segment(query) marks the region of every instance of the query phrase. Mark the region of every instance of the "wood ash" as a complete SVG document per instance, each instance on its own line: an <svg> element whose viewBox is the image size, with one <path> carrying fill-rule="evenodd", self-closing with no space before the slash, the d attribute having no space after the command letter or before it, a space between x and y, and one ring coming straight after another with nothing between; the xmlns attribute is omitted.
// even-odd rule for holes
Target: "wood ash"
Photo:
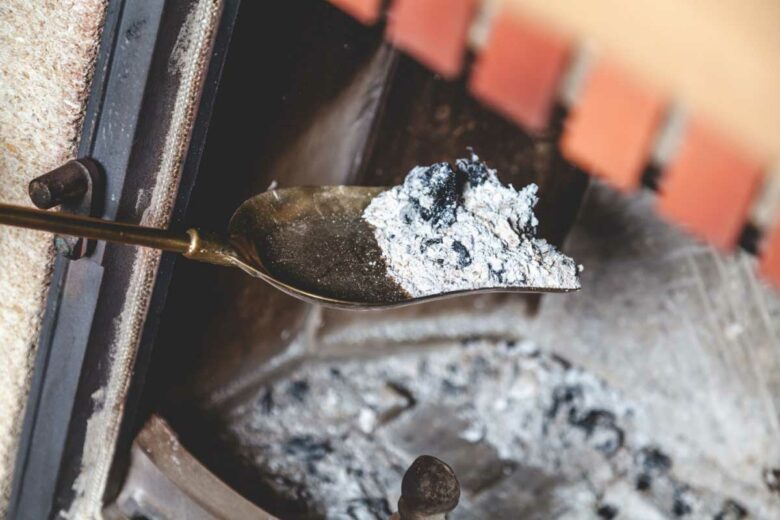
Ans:
<svg viewBox="0 0 780 520"><path fill-rule="evenodd" d="M561 253L546 241L536 236L538 224L533 209L538 200L538 186L531 184L519 190L501 183L495 170L491 170L473 153L469 159L457 159L454 167L445 162L412 168L403 184L378 195L364 211L363 218L373 227L375 236L384 256L390 276L413 297L463 290L497 287L531 287L561 289L576 289L580 287L579 268L572 259Z"/></svg>
<svg viewBox="0 0 780 520"><path fill-rule="evenodd" d="M231 431L247 460L266 474L264 486L276 489L275 503L296 518L386 519L398 500L402 475L414 458L424 452L442 458L454 468L463 489L460 506L451 514L451 519L508 518L611 519L717 518L721 520L749 518L746 506L730 497L692 486L675 473L674 461L634 419L639 410L600 379L558 357L539 350L530 342L476 339L364 359L313 361L265 387L232 418ZM765 518L761 511L750 511L751 517Z"/></svg>

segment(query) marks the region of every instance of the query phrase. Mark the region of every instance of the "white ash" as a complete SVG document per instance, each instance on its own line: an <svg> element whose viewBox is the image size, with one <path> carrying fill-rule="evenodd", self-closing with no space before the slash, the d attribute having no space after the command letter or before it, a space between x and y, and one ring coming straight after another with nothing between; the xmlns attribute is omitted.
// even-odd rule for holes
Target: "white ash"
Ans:
<svg viewBox="0 0 780 520"><path fill-rule="evenodd" d="M287 378L270 383L232 417L231 430L249 461L264 472L279 496L272 497L287 518L322 518L385 519L396 505L403 473L418 454L435 454L453 466L463 487L461 502L450 518L658 519L671 517L737 519L747 516L743 506L725 496L690 486L674 473L674 460L658 448L649 432L638 429L637 408L593 375L536 349L533 344L490 340L472 340L432 349L426 348L370 359L313 363L294 370ZM750 510L754 518L767 517Z"/></svg>
<svg viewBox="0 0 780 520"><path fill-rule="evenodd" d="M519 190L501 183L494 170L489 169L475 154L470 159L458 159L454 168L447 163L439 163L426 167L419 166L412 169L403 183L377 196L364 211L363 218L371 225L388 267L389 275L413 297L463 290L498 287L530 287L564 289L580 288L579 268L573 260L558 251L544 239L536 237L538 221L532 210L538 201L536 184L531 184Z"/></svg>

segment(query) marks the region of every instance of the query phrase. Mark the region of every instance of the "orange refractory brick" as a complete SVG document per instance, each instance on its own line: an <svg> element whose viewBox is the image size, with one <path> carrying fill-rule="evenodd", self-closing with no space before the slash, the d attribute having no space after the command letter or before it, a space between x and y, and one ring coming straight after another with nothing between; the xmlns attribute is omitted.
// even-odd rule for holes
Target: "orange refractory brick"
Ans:
<svg viewBox="0 0 780 520"><path fill-rule="evenodd" d="M567 62L570 50L570 41L538 23L529 21L510 11L504 10L496 16L486 45L478 56L470 81L470 90L475 97L520 125L532 131L542 130L547 126L559 84Z"/></svg>
<svg viewBox="0 0 780 520"><path fill-rule="evenodd" d="M769 235L761 248L760 255L759 271L762 276L780 291L780 216L774 229Z"/></svg>
<svg viewBox="0 0 780 520"><path fill-rule="evenodd" d="M631 76L609 61L598 62L587 78L579 99L567 120L561 144L562 151L565 157L590 173L602 178L613 187L625 192L631 192L638 188L654 142L654 138L662 122L666 102L662 96L638 83Z"/></svg>
<svg viewBox="0 0 780 520"><path fill-rule="evenodd" d="M446 78L455 78L462 70L468 30L475 12L476 0L396 0L388 15L387 37L393 45L407 52L434 71Z"/></svg>
<svg viewBox="0 0 780 520"><path fill-rule="evenodd" d="M382 0L328 0L333 4L361 22L366 25L372 25L379 19Z"/></svg>
<svg viewBox="0 0 780 520"><path fill-rule="evenodd" d="M762 179L762 165L744 152L700 122L694 120L686 130L680 149L662 173L658 203L659 213L722 250L730 250L735 247L748 217L750 207Z"/></svg>

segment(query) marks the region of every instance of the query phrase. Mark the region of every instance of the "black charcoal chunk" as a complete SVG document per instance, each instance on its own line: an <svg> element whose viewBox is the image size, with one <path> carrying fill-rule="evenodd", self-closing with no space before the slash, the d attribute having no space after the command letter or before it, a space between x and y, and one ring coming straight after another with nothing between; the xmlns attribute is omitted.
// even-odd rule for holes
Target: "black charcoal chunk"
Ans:
<svg viewBox="0 0 780 520"><path fill-rule="evenodd" d="M597 514L599 518L606 520L611 520L618 516L619 511L616 507L609 504L602 504L597 510Z"/></svg>
<svg viewBox="0 0 780 520"><path fill-rule="evenodd" d="M456 166L460 172L466 175L468 182L471 187L475 187L484 183L487 179L489 175L489 171L486 164L482 161L469 159L458 159L456 162Z"/></svg>
<svg viewBox="0 0 780 520"><path fill-rule="evenodd" d="M652 484L652 479L649 475L645 474L641 474L637 477L635 485L637 490L641 491L645 491L651 488Z"/></svg>
<svg viewBox="0 0 780 520"><path fill-rule="evenodd" d="M448 163L437 163L429 167L415 169L406 177L405 184L411 192L420 192L421 196L415 199L410 199L411 210L417 212L423 220L430 221L437 226L450 225L455 221L458 198L457 179L455 172Z"/></svg>
<svg viewBox="0 0 780 520"><path fill-rule="evenodd" d="M461 242L456 240L452 244L452 248L458 255L458 266L462 268L466 267L472 263L472 259L469 251Z"/></svg>

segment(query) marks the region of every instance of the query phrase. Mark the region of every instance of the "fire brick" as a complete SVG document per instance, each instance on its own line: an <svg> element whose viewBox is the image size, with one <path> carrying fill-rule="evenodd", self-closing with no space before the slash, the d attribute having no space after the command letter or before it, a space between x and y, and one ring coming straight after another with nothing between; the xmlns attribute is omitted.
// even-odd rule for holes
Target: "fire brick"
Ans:
<svg viewBox="0 0 780 520"><path fill-rule="evenodd" d="M570 41L541 24L530 21L506 9L498 14L495 20L486 45L479 55L470 82L470 90L475 97L525 128L534 131L542 130L547 126L561 77L565 69L570 51Z"/></svg>
<svg viewBox="0 0 780 520"><path fill-rule="evenodd" d="M654 137L662 121L665 102L661 96L640 84L618 67L606 60L601 60L589 75L579 99L567 121L561 144L563 154L571 161L590 173L600 177L619 190L629 192L638 188L653 145Z"/></svg>
<svg viewBox="0 0 780 520"><path fill-rule="evenodd" d="M732 143L699 121L692 121L685 134L679 151L662 173L658 204L659 212L667 218L722 250L730 250L735 247L748 216L749 210L762 178L762 165Z"/></svg>
<svg viewBox="0 0 780 520"><path fill-rule="evenodd" d="M387 35L392 44L408 53L433 70L446 78L455 78L462 70L468 30L475 12L476 0L396 0L389 13Z"/></svg>

